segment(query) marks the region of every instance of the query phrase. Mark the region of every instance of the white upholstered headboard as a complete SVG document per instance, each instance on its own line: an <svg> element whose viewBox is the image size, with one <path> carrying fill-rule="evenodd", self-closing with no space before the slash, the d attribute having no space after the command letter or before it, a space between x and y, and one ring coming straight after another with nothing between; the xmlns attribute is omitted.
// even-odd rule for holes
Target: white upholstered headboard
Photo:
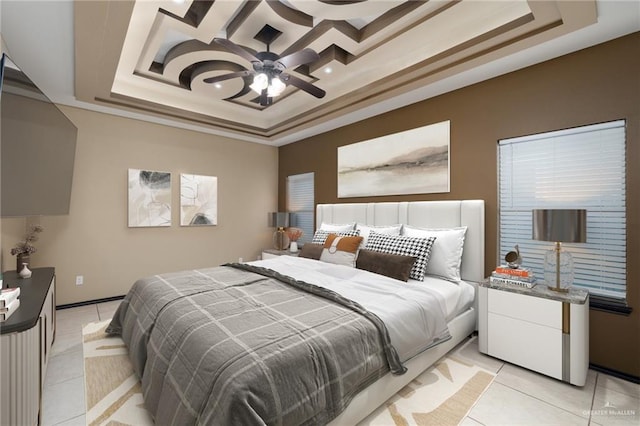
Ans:
<svg viewBox="0 0 640 426"><path fill-rule="evenodd" d="M399 223L424 228L445 228L466 226L467 230L464 244L461 268L461 276L463 280L481 282L484 278L485 231L484 200L457 200L455 201L433 201L326 204L318 204L316 208L316 223L318 227L323 223L345 223L356 222L372 226L391 225Z"/></svg>

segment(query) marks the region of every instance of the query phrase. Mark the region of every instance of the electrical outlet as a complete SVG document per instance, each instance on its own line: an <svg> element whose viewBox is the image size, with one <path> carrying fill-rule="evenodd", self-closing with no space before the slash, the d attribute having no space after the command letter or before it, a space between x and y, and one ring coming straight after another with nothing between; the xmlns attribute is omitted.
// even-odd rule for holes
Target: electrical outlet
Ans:
<svg viewBox="0 0 640 426"><path fill-rule="evenodd" d="M77 277L76 275L76 286L83 285L84 281L84 279L82 275L78 275Z"/></svg>

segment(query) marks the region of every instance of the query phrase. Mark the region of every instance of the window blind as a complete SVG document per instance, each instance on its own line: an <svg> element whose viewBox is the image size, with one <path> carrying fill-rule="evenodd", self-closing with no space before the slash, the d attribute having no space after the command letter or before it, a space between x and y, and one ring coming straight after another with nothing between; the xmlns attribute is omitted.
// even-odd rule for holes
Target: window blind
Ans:
<svg viewBox="0 0 640 426"><path fill-rule="evenodd" d="M538 279L543 277L544 252L553 248L553 243L532 240L532 209L587 209L587 244L563 244L563 248L570 252L574 259L574 285L588 290L593 294L619 300L626 298L626 241L625 120L611 122L499 141L499 208L500 260L518 244L523 260L523 266L531 268Z"/></svg>
<svg viewBox="0 0 640 426"><path fill-rule="evenodd" d="M292 213L292 225L303 230L303 235L299 240L299 244L303 244L312 240L314 229L314 207L315 203L314 194L314 172L288 176L286 182L286 192L287 196L286 203L286 207L287 211Z"/></svg>

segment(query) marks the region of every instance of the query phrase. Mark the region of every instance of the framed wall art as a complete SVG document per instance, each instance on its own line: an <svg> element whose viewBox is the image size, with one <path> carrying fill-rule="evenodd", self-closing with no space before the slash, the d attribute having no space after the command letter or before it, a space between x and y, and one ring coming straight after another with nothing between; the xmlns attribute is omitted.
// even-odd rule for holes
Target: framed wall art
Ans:
<svg viewBox="0 0 640 426"><path fill-rule="evenodd" d="M450 120L442 122L337 148L338 150L338 198L429 193L444 193L450 191L449 183L450 171L449 153L450 145Z"/></svg>
<svg viewBox="0 0 640 426"><path fill-rule="evenodd" d="M128 227L165 227L171 225L171 173L137 169L128 169Z"/></svg>
<svg viewBox="0 0 640 426"><path fill-rule="evenodd" d="M217 225L217 177L188 174L181 174L180 179L180 206L181 208L180 221L181 226L196 226Z"/></svg>

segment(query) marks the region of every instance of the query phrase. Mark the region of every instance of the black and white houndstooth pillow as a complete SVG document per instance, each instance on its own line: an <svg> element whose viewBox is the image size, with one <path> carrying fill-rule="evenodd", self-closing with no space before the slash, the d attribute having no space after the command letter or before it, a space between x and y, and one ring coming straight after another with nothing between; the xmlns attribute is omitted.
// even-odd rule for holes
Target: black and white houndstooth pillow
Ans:
<svg viewBox="0 0 640 426"><path fill-rule="evenodd" d="M416 260L410 273L410 278L421 281L424 280L426 269L435 237L422 238L381 234L372 231L369 236L365 249L386 253L416 257Z"/></svg>
<svg viewBox="0 0 640 426"><path fill-rule="evenodd" d="M316 244L324 244L329 234L335 234L339 236L360 236L360 231L358 230L349 231L341 232L337 232L321 230L317 230L314 235L312 239L311 243Z"/></svg>

